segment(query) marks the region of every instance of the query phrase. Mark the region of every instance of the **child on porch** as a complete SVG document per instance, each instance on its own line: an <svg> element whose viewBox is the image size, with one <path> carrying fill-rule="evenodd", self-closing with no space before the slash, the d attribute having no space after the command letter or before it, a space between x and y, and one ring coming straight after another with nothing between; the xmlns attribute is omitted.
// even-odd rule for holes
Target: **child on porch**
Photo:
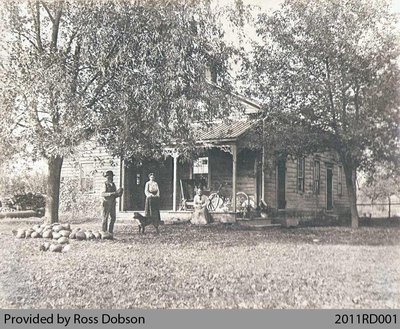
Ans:
<svg viewBox="0 0 400 329"><path fill-rule="evenodd" d="M191 223L197 225L203 225L207 224L211 222L211 217L207 207L209 200L207 196L203 195L203 192L201 188L197 188L197 193L194 198L194 211L192 215Z"/></svg>

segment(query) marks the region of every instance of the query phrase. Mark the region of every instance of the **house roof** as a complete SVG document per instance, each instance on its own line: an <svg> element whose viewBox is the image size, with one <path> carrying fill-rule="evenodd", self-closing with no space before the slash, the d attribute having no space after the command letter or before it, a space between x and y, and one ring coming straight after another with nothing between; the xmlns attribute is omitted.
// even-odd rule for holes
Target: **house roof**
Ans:
<svg viewBox="0 0 400 329"><path fill-rule="evenodd" d="M261 104L255 100L246 97L235 93L233 92L229 92L230 95L236 98L241 102L245 109L245 113L249 114L254 113L259 113L262 108ZM224 92L226 92L225 90L216 84L211 82L209 82L210 85Z"/></svg>
<svg viewBox="0 0 400 329"><path fill-rule="evenodd" d="M254 125L256 121L231 121L227 122L223 122L215 123L206 131L202 133L199 137L199 141L234 141L243 134L250 129L250 127Z"/></svg>

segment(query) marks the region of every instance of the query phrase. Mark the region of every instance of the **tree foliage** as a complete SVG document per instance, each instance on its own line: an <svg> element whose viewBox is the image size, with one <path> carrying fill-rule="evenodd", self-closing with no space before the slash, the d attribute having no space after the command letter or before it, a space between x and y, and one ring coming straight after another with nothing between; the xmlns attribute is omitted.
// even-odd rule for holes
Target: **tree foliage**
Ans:
<svg viewBox="0 0 400 329"><path fill-rule="evenodd" d="M0 135L3 141L1 148L5 154L16 152L28 153L34 157L47 159L49 165L48 204L52 221L57 219L60 174L63 158L73 153L77 145L89 138L95 138L107 147L114 155L143 157L153 155L164 145L172 140L182 146L192 144L193 132L190 124L194 121L207 121L224 115L231 110L232 101L226 92L230 90L229 77L227 73L229 50L221 40L222 33L207 2L165 1L86 1L70 0L48 1L11 1L1 3L1 15L5 36L1 41L2 51L0 94L1 120ZM210 66L214 69L220 89L214 87L206 80L205 72Z"/></svg>
<svg viewBox="0 0 400 329"><path fill-rule="evenodd" d="M380 202L387 202L391 197L396 196L400 199L400 177L399 173L393 170L393 167L384 164L384 165L377 168L373 173L369 173L366 177L365 181L360 189L360 193L362 197L369 199L372 203L377 201Z"/></svg>
<svg viewBox="0 0 400 329"><path fill-rule="evenodd" d="M264 14L259 16L257 33L263 42L255 46L254 60L248 63L254 83L251 93L261 99L265 106L264 118L266 143L290 154L301 154L326 150L336 150L344 167L347 186L352 202L352 225L357 227L358 219L355 201L354 177L357 169L371 170L378 162L386 161L397 162L399 155L399 96L398 87L400 75L398 66L399 42L396 17L390 12L389 6L381 1L341 0L308 1L300 0L286 0L281 9L270 15Z"/></svg>

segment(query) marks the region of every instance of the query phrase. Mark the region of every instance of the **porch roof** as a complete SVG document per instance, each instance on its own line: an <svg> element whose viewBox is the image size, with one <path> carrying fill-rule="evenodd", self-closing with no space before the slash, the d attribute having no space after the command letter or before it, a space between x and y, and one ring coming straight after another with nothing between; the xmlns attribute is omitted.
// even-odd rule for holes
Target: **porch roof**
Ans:
<svg viewBox="0 0 400 329"><path fill-rule="evenodd" d="M235 141L242 135L250 129L257 121L241 121L230 121L226 122L226 121L213 124L208 130L202 133L199 137L199 142L223 141Z"/></svg>

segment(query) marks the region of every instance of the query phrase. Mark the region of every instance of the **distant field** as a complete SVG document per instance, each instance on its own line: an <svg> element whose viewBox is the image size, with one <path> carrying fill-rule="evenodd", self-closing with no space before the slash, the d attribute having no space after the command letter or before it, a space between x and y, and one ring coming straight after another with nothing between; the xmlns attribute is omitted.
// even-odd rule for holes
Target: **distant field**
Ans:
<svg viewBox="0 0 400 329"><path fill-rule="evenodd" d="M231 308L400 308L400 225L393 221L384 226L374 222L369 226L354 230L344 227L332 227L250 230L234 225L227 226L216 224L205 227L196 227L186 224L161 226L159 236L150 227L145 236L139 236L135 227L125 224L117 224L114 241L70 241L71 250L64 254L38 251L43 239L17 239L11 234L11 230L18 227L29 227L39 219L23 220L2 219L0 223L0 307L7 308ZM71 225L94 229L100 228L100 220Z"/></svg>

